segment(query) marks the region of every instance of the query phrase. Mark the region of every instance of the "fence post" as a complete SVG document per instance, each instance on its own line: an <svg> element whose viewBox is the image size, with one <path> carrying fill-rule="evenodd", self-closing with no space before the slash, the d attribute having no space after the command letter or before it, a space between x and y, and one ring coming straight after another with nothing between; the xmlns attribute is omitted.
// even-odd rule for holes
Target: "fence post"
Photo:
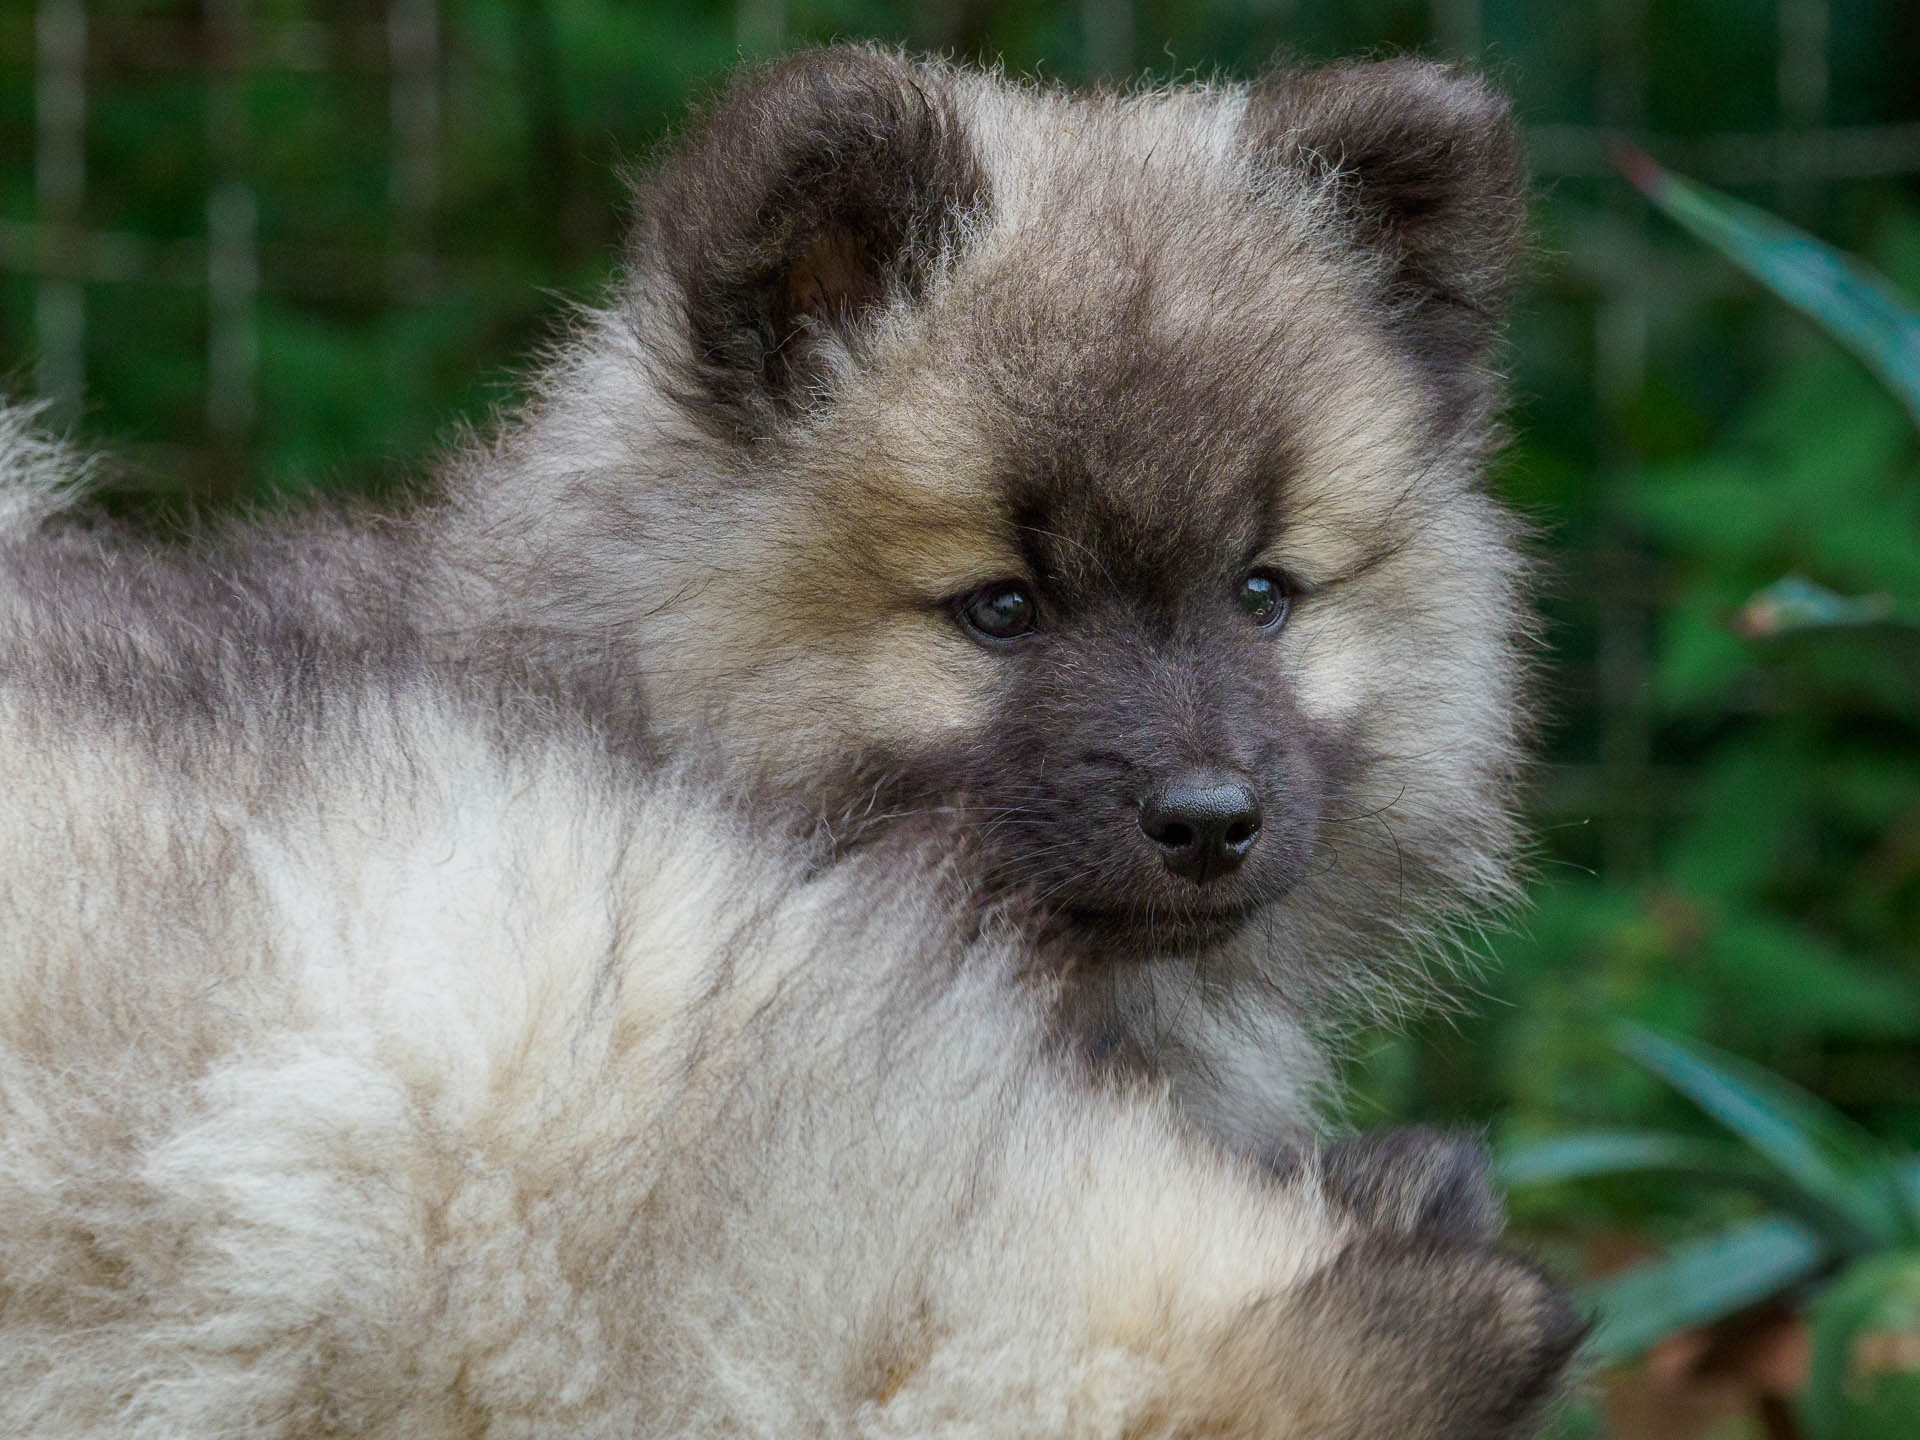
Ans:
<svg viewBox="0 0 1920 1440"><path fill-rule="evenodd" d="M1779 128L1777 161L1782 179L1776 199L1784 212L1803 222L1810 221L1825 157L1824 131L1830 91L1829 33L1830 29L1830 0L1779 0L1776 78Z"/></svg>
<svg viewBox="0 0 1920 1440"><path fill-rule="evenodd" d="M1629 427L1628 411L1645 385L1651 313L1644 266L1628 266L1601 297L1595 314L1593 388L1599 422L1595 471L1601 487L1593 592L1598 598L1597 699L1601 722L1599 762L1613 806L1603 819L1602 846L1608 871L1625 879L1640 876L1652 857L1653 831L1650 813L1653 733L1648 636L1650 622L1649 565L1637 527L1628 516L1624 492L1639 458ZM1603 124L1619 133L1636 134L1644 124L1647 80L1645 0L1601 0L1605 31L1595 106ZM1644 231L1645 208L1623 183L1612 184L1610 204L1636 236Z"/></svg>
<svg viewBox="0 0 1920 1440"><path fill-rule="evenodd" d="M82 225L84 219L87 22L83 0L38 0L36 15L36 106L35 190L40 226L36 257L35 323L37 347L35 389L63 423L76 419L84 397L86 331Z"/></svg>
<svg viewBox="0 0 1920 1440"><path fill-rule="evenodd" d="M1481 0L1431 0L1431 26L1436 47L1441 55L1456 59L1477 60L1483 48L1484 30Z"/></svg>
<svg viewBox="0 0 1920 1440"><path fill-rule="evenodd" d="M390 121L392 150L389 173L389 199L394 211L394 244L388 287L398 301L418 304L430 299L433 285L432 216L438 199L440 107L438 66L440 43L436 0L390 0L387 16L387 36L390 71Z"/></svg>
<svg viewBox="0 0 1920 1440"><path fill-rule="evenodd" d="M245 178L250 148L247 79L249 68L246 0L207 0L206 17L209 35L209 72L205 105L207 145L214 180L206 209L208 313L206 414L210 428L222 442L242 445L255 417L258 341L255 309L259 278L257 201Z"/></svg>

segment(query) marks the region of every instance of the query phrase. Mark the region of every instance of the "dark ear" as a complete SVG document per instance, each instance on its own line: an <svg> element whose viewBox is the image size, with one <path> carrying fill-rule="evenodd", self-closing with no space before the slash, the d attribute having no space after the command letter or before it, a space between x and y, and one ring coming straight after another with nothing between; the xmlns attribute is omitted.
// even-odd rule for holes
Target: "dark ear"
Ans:
<svg viewBox="0 0 1920 1440"><path fill-rule="evenodd" d="M849 47L797 54L737 80L643 200L641 273L660 276L677 298L685 351L670 357L680 398L711 427L743 439L762 432L810 398L828 379L831 349L856 340L862 321L895 294L922 289L965 211L985 201L985 175L957 122L941 72L871 50Z"/></svg>
<svg viewBox="0 0 1920 1440"><path fill-rule="evenodd" d="M1385 252L1395 313L1427 357L1449 364L1480 359L1495 339L1520 248L1524 217L1524 174L1517 133L1508 103L1472 74L1430 62L1402 59L1272 75L1255 88L1246 120L1248 139L1267 160L1329 181L1358 243Z"/></svg>

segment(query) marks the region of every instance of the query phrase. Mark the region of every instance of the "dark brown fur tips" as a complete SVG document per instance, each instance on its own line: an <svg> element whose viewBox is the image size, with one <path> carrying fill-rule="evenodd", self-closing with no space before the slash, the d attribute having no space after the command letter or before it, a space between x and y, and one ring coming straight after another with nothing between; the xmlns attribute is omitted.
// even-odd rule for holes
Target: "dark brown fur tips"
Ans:
<svg viewBox="0 0 1920 1440"><path fill-rule="evenodd" d="M1358 244L1381 255L1396 316L1423 356L1439 371L1484 362L1496 337L1521 240L1525 209L1524 173L1517 129L1507 101L1470 74L1413 59L1276 74L1255 89L1246 119L1249 143L1272 161L1322 178L1333 187L1333 196Z"/></svg>
<svg viewBox="0 0 1920 1440"><path fill-rule="evenodd" d="M639 243L653 250L680 292L689 339L685 384L692 409L732 436L762 432L778 412L804 406L827 374L819 350L831 339L846 340L861 320L893 298L916 295L965 214L986 201L988 180L953 114L944 76L871 51L849 49L790 58L736 83L649 191Z"/></svg>

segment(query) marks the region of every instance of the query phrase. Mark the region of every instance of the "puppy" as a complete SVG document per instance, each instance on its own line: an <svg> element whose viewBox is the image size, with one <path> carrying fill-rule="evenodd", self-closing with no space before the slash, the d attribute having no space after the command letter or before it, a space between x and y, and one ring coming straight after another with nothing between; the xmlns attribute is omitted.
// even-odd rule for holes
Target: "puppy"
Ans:
<svg viewBox="0 0 1920 1440"><path fill-rule="evenodd" d="M735 792L796 801L845 851L929 813L949 817L978 914L1016 926L1064 1030L1111 1064L1167 1078L1190 1119L1250 1154L1312 1131L1328 1032L1426 996L1433 943L1511 899L1527 612L1516 527L1481 484L1499 407L1494 341L1522 217L1521 175L1508 107L1472 76L1410 60L1275 74L1258 83L1074 94L873 50L841 47L745 72L640 186L634 240L617 288L544 363L527 409L443 465L430 495L398 515L316 511L235 528L168 557L90 518L30 519L44 486L16 481L17 545L0 589L122 609L137 634L154 614L190 614L213 632L254 615L318 648L414 649L454 671L488 670L583 715L642 765L695 757Z"/></svg>

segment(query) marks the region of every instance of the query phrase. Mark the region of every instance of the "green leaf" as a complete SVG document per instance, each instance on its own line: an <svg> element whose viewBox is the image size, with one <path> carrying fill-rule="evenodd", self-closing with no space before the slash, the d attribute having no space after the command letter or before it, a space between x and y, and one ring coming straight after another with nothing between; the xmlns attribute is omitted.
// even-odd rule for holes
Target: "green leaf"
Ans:
<svg viewBox="0 0 1920 1440"><path fill-rule="evenodd" d="M1495 1160L1495 1175L1501 1185L1508 1188L1559 1183L1614 1174L1651 1170L1679 1171L1744 1184L1760 1178L1773 1179L1771 1172L1761 1169L1747 1152L1725 1143L1670 1133L1643 1131L1602 1131L1553 1137L1503 1148Z"/></svg>
<svg viewBox="0 0 1920 1440"><path fill-rule="evenodd" d="M1877 1256L1850 1269L1813 1307L1813 1364L1801 1406L1815 1440L1911 1440L1920 1417L1920 1250Z"/></svg>
<svg viewBox="0 0 1920 1440"><path fill-rule="evenodd" d="M1748 1149L1725 1142L1664 1132L1642 1131L1597 1131L1550 1138L1503 1147L1494 1160L1494 1175L1499 1184L1510 1190L1649 1171L1663 1172L1713 1184L1736 1187L1789 1212L1824 1234L1836 1230L1830 1211L1791 1179ZM1843 1244L1855 1238L1853 1227L1845 1224L1829 1237Z"/></svg>
<svg viewBox="0 0 1920 1440"><path fill-rule="evenodd" d="M1861 596L1844 596L1797 575L1789 575L1753 594L1733 619L1734 628L1747 638L1766 638L1804 630L1867 626L1896 621L1892 597L1883 593Z"/></svg>
<svg viewBox="0 0 1920 1440"><path fill-rule="evenodd" d="M1796 925L1753 910L1735 910L1717 923L1703 950L1721 986L1735 999L1747 1024L1768 1026L1768 1034L1840 1035L1908 1040L1920 1021L1920 988L1891 967L1864 964L1859 958Z"/></svg>
<svg viewBox="0 0 1920 1440"><path fill-rule="evenodd" d="M1842 253L1770 214L1667 171L1641 152L1626 149L1615 160L1628 179L1673 220L1716 249L1788 303L1801 310L1862 359L1899 396L1916 422L1920 424L1920 314L1884 280Z"/></svg>
<svg viewBox="0 0 1920 1440"><path fill-rule="evenodd" d="M1583 1288L1581 1297L1598 1311L1598 1324L1587 1351L1604 1364L1629 1360L1672 1332L1717 1320L1778 1293L1816 1273L1832 1259L1832 1252L1816 1232L1794 1220L1775 1216L1745 1224L1675 1248L1659 1258Z"/></svg>
<svg viewBox="0 0 1920 1440"><path fill-rule="evenodd" d="M1909 1241L1915 1236L1900 1197L1893 1160L1865 1132L1820 1100L1779 1077L1737 1058L1630 1026L1624 1029L1620 1044L1628 1055L1676 1088L1769 1161L1804 1194L1812 1214L1826 1216L1836 1242L1851 1250L1869 1250Z"/></svg>

